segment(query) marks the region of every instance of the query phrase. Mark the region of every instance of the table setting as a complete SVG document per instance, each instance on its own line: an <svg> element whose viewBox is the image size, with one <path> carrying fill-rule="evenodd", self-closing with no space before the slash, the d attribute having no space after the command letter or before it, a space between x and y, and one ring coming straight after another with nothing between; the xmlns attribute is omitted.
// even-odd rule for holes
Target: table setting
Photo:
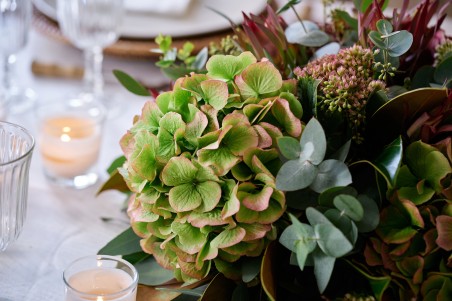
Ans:
<svg viewBox="0 0 452 301"><path fill-rule="evenodd" d="M294 0L260 1L184 0L0 0L1 64L0 117L0 301L66 300L71 301L102 300L131 301L177 300L447 300L452 297L452 158L451 150L452 82L452 3L447 0L332 1Z"/></svg>

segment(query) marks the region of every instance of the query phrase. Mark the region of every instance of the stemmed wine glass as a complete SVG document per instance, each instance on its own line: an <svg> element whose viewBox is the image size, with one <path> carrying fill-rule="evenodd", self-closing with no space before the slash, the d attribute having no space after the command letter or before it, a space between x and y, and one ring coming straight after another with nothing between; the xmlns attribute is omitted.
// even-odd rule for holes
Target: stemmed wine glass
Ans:
<svg viewBox="0 0 452 301"><path fill-rule="evenodd" d="M0 0L0 35L1 39L0 46L0 54L3 66L3 76L0 91L0 102L2 106L0 109L4 115L5 105L11 113L19 113L29 108L31 108L36 98L34 91L29 88L22 88L16 85L13 76L13 68L16 61L16 54L27 45L31 19L32 7L31 0Z"/></svg>
<svg viewBox="0 0 452 301"><path fill-rule="evenodd" d="M75 46L83 50L84 56L84 90L80 96L86 101L93 101L106 102L106 97L104 97L104 84L102 72L103 48L114 43L118 38L118 28L121 23L123 11L123 0L57 0L57 8L58 22L63 33ZM111 103L102 103L110 110Z"/></svg>

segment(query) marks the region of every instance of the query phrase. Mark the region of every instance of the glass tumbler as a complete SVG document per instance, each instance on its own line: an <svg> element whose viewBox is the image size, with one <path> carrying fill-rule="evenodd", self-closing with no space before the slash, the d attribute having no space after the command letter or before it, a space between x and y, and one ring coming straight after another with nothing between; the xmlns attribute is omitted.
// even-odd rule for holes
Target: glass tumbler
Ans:
<svg viewBox="0 0 452 301"><path fill-rule="evenodd" d="M26 214L30 163L34 146L34 138L23 128L17 125L6 122L0 122L0 251L4 251L10 243L16 240L21 232Z"/></svg>
<svg viewBox="0 0 452 301"><path fill-rule="evenodd" d="M108 300L113 301L135 301L137 292L138 276L137 270L130 263L123 259L116 257L105 255L92 255L77 259L66 268L63 274L63 278L65 286L65 291L66 301L84 301L91 300L104 301Z"/></svg>

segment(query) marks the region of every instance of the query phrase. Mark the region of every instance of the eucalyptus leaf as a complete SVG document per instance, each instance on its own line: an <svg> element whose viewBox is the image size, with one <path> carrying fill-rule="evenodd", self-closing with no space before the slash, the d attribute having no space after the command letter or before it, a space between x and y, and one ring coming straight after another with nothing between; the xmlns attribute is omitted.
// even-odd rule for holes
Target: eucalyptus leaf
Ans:
<svg viewBox="0 0 452 301"><path fill-rule="evenodd" d="M374 200L365 195L358 195L357 199L361 204L364 210L364 214L362 219L356 223L359 232L364 232L362 233L373 231L378 225L380 221L380 212L378 206Z"/></svg>
<svg viewBox="0 0 452 301"><path fill-rule="evenodd" d="M311 21L303 20L303 24L296 22L288 26L285 31L286 37L289 43L299 44L304 46L313 47L319 47L325 45L329 40L329 36L324 32L319 29L318 25Z"/></svg>
<svg viewBox="0 0 452 301"><path fill-rule="evenodd" d="M282 155L286 158L290 160L293 160L299 158L301 151L301 145L300 147L299 141L292 137L286 136L282 136L284 137L279 137L277 140L278 146L280 150Z"/></svg>
<svg viewBox="0 0 452 301"><path fill-rule="evenodd" d="M376 26L377 29L382 36L386 35L386 36L393 32L393 28L392 24L388 21L384 19L380 19L382 20L377 21Z"/></svg>
<svg viewBox="0 0 452 301"><path fill-rule="evenodd" d="M141 84L132 77L126 73L120 70L113 70L113 73L118 80L126 89L135 94L141 96L149 96L151 95L149 91Z"/></svg>
<svg viewBox="0 0 452 301"><path fill-rule="evenodd" d="M318 247L313 253L314 267L314 272L320 293L324 292L329 282L334 268L335 258L327 255L320 250Z"/></svg>
<svg viewBox="0 0 452 301"><path fill-rule="evenodd" d="M248 283L250 282L257 277L260 271L260 270L262 259L261 257L257 257L253 258L249 258L242 263L242 279L244 283Z"/></svg>
<svg viewBox="0 0 452 301"><path fill-rule="evenodd" d="M326 152L326 138L325 133L319 121L315 118L311 118L311 120L307 124L302 134L300 141L301 151L300 160L302 161L309 160L312 164L316 165L320 164L323 160Z"/></svg>
<svg viewBox="0 0 452 301"><path fill-rule="evenodd" d="M343 194L339 194L341 195L336 196L333 201L336 208L341 211L341 213L346 215L355 221L359 221L362 220L364 214L364 210L360 202L354 197L350 195Z"/></svg>
<svg viewBox="0 0 452 301"><path fill-rule="evenodd" d="M294 160L290 160L283 164L277 175L276 180L276 185L277 189L285 191L293 191L305 188L309 186L314 180L318 172L318 168L314 165L308 161Z"/></svg>
<svg viewBox="0 0 452 301"><path fill-rule="evenodd" d="M316 51L312 57L311 60L315 60L327 55L337 54L339 52L340 48L340 44L336 42L332 42L325 45L317 50Z"/></svg>
<svg viewBox="0 0 452 301"><path fill-rule="evenodd" d="M338 186L346 186L352 183L352 179L351 174L347 166L344 162L336 160L330 159L322 162L318 167L318 172L316 175L316 177L310 186L315 192L321 193L326 190L333 187Z"/></svg>
<svg viewBox="0 0 452 301"><path fill-rule="evenodd" d="M201 70L205 67L208 57L208 47L203 47L196 56L195 60L194 61L191 65L191 68L198 69L196 70Z"/></svg>
<svg viewBox="0 0 452 301"><path fill-rule="evenodd" d="M413 42L413 35L409 32L405 30L401 30L395 34L391 35L387 38L387 49L389 56L394 57L398 57L402 55L409 50Z"/></svg>
<svg viewBox="0 0 452 301"><path fill-rule="evenodd" d="M316 224L314 227L314 231L317 238L317 243L323 252L327 255L331 257L337 258L341 257L345 255L353 249L353 246L346 236L337 228L331 224Z"/></svg>

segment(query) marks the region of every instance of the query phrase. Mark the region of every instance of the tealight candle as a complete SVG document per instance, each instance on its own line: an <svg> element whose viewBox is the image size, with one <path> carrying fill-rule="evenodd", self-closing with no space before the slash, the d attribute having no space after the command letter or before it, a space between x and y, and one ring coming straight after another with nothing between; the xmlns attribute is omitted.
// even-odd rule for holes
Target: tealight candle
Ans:
<svg viewBox="0 0 452 301"><path fill-rule="evenodd" d="M90 256L79 259L72 263L65 271L63 275L66 288L66 301L85 301L89 300L102 301L136 301L137 284L138 278L135 268L129 263L122 259L104 255L97 256Z"/></svg>
<svg viewBox="0 0 452 301"><path fill-rule="evenodd" d="M84 188L93 184L97 181L98 176L93 170L98 158L101 146L102 126L105 114L104 108L95 103L89 103L73 100L67 101L44 104L38 108L37 113L39 121L39 126L38 143L45 175L53 182L65 186L69 186L77 188Z"/></svg>
<svg viewBox="0 0 452 301"><path fill-rule="evenodd" d="M40 137L41 142L40 147L44 167L53 175L69 178L75 177L84 173L90 169L96 162L99 154L101 133L101 126L91 119L84 117L63 117L50 117L42 121Z"/></svg>

